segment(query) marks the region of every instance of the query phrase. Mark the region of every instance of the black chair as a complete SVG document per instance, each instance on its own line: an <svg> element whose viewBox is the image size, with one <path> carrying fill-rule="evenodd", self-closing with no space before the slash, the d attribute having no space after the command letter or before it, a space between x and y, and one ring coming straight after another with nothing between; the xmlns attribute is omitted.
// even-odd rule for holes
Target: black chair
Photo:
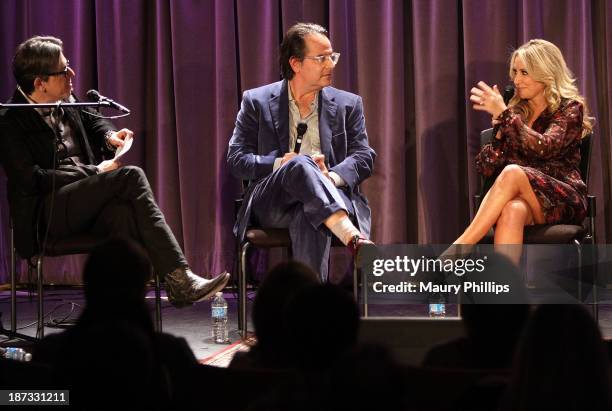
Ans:
<svg viewBox="0 0 612 411"><path fill-rule="evenodd" d="M291 242L288 229L271 228L253 227L249 227L246 232L244 240L238 243L237 251L238 259L237 263L238 267L237 271L238 275L238 302L239 310L238 314L239 330L243 338L247 338L247 283L248 253L251 248L267 249L278 248L287 248L289 253L289 259L292 255L291 248ZM357 301L358 298L358 268L357 263L354 259L353 264L353 293ZM337 238L333 237L332 242L332 247L346 247ZM242 204L242 198L235 200L235 207L236 215ZM364 301L364 315L367 316L367 306Z"/></svg>
<svg viewBox="0 0 612 411"><path fill-rule="evenodd" d="M592 253L590 256L593 270L596 266L595 247L596 242L595 231L596 203L596 197L592 195L587 195L587 215L582 225L560 224L543 224L524 227L524 244L572 244L576 246L578 258L579 278L583 278L583 255L582 244L588 244ZM582 138L580 148L581 160L579 168L582 179L588 187L593 134L589 134ZM481 193L474 196L474 213L478 210L483 197L492 186L497 176L497 175L481 179ZM491 141L493 137L493 129L488 129L481 132L480 139L481 147ZM495 231L491 229L480 243L492 245ZM597 287L593 286L593 304L594 314L597 318ZM593 285L595 285L596 273L594 270L593 274ZM579 287L579 299L583 290ZM580 286L583 281L579 281Z"/></svg>
<svg viewBox="0 0 612 411"><path fill-rule="evenodd" d="M16 275L17 251L15 247L13 227L11 220L10 233L10 239L11 255L10 259L11 269L11 330L5 330L9 336L29 340L43 339L44 335L44 299L43 276L43 265L44 257L73 255L80 254L87 254L93 250L96 246L104 242L107 239L90 234L79 235L59 240L49 239L45 248L44 254L39 253L28 259L29 270L36 268L37 300L37 329L36 338L31 337L17 332L16 305ZM157 331L161 332L162 328L161 305L161 292L159 275L156 272L154 276L155 288L155 327Z"/></svg>
<svg viewBox="0 0 612 411"><path fill-rule="evenodd" d="M588 203L587 216L583 225L577 225L557 224L553 225L545 224L525 227L524 240L524 244L570 244L582 243L595 244L595 235L596 197L588 194L587 199ZM590 134L582 138L580 149L581 155L580 172L584 182L588 185L591 153L591 143L592 135ZM481 179L481 193L474 196L474 208L475 212L479 208L481 200L492 185L497 175ZM492 129L488 129L481 132L481 145L487 144L492 138ZM494 231L492 229L480 243L492 243L493 235Z"/></svg>

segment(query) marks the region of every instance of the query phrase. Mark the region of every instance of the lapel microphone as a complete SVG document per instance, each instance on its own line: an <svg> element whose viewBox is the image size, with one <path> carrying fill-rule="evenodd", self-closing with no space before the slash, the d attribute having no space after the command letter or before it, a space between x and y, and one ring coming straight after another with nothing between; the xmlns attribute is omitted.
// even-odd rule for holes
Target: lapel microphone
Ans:
<svg viewBox="0 0 612 411"><path fill-rule="evenodd" d="M295 146L293 152L299 154L302 142L303 137L306 132L308 128L307 124L302 122L299 122L297 126L297 136Z"/></svg>

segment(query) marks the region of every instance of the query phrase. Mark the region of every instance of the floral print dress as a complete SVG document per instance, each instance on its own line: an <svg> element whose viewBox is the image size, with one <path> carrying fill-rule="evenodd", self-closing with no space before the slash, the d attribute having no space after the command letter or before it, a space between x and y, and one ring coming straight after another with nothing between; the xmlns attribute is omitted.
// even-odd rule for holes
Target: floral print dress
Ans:
<svg viewBox="0 0 612 411"><path fill-rule="evenodd" d="M506 165L513 164L520 166L527 176L534 192L540 203L547 224L581 224L586 215L586 202L587 188L581 177L579 169L580 161L580 146L582 135L583 105L575 100L563 99L556 112L544 111L529 128L511 106L500 115L500 125L501 139L494 138L492 142L484 145L476 158L477 171L487 178L500 172Z"/></svg>

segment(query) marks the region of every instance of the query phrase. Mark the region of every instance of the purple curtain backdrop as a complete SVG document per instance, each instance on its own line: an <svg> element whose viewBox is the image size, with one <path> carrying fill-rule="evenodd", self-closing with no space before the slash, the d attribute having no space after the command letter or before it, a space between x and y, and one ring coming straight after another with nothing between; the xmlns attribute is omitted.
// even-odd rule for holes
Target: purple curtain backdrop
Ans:
<svg viewBox="0 0 612 411"><path fill-rule="evenodd" d="M335 86L363 96L370 142L379 154L373 176L363 185L373 210L373 238L378 243L442 243L454 240L469 222L471 197L478 185L473 160L478 147L479 131L488 127L488 116L473 111L467 101L470 87L479 80L506 85L509 52L530 38L540 37L552 41L562 49L597 120L590 189L598 198L598 241L605 242L612 238L610 199L612 91L612 1L600 0L349 0L150 0L5 0L0 3L0 23L3 28L0 50L0 99L7 100L16 86L9 68L16 45L34 34L56 35L64 40L66 54L77 73L75 90L81 97L92 87L132 108L133 115L116 123L135 131L138 141L125 162L142 166L146 170L161 208L195 270L206 273L232 269L234 256L233 201L240 189L225 167L225 152L243 91L279 79L277 51L283 32L296 21L313 21L328 27L334 49L343 53L335 75ZM48 265L47 278L55 282L79 282L80 258L57 258ZM8 269L8 213L6 200L0 200L0 281L6 281ZM0 182L0 197L6 197L4 181Z"/></svg>

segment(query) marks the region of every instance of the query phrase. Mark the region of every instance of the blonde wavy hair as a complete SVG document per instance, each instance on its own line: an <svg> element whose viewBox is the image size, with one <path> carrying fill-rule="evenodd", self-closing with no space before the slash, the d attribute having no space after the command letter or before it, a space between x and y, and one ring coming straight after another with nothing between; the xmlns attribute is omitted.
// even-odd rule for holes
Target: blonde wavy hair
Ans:
<svg viewBox="0 0 612 411"><path fill-rule="evenodd" d="M583 105L583 137L593 131L593 119L590 114L584 97L579 93L573 73L569 69L559 48L551 42L540 39L532 39L515 50L512 54L510 60L509 77L513 80L512 68L514 60L517 56L521 59L531 77L545 85L544 96L552 113L559 108L562 98L578 101ZM509 102L509 106L514 106L524 120L529 119L533 113L527 101L520 99L516 93Z"/></svg>

